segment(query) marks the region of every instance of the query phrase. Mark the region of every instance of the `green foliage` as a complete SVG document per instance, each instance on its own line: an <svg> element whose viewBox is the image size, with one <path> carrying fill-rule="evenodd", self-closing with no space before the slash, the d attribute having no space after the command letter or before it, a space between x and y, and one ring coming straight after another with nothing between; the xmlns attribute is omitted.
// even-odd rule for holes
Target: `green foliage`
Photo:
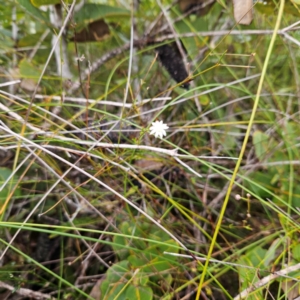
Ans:
<svg viewBox="0 0 300 300"><path fill-rule="evenodd" d="M44 23L48 23L49 21L49 19L45 12L44 12L40 10L36 7L34 6L30 0L17 0L17 1L20 5L22 7L26 10L25 11L40 21L41 21Z"/></svg>
<svg viewBox="0 0 300 300"><path fill-rule="evenodd" d="M156 282L160 280L162 282L166 280L169 284L173 281L170 273L166 272L172 268L176 262L176 258L165 256L164 252L170 252L177 253L178 249L175 242L170 239L168 235L143 218L139 218L133 222L129 222L125 221L120 224L120 231L127 236L116 235L113 240L113 248L121 260L120 262L115 264L107 270L106 278L101 285L101 293L106 296L102 299L113 299L117 294L122 299L152 299L153 295L152 289ZM128 239L128 234L139 238L137 239Z"/></svg>
<svg viewBox="0 0 300 300"><path fill-rule="evenodd" d="M128 17L130 16L130 12L124 8L111 6L102 4L90 3L86 3L80 11L75 14L75 21L78 23L88 23L101 19L113 17Z"/></svg>
<svg viewBox="0 0 300 300"><path fill-rule="evenodd" d="M20 75L25 78L38 79L40 75L41 71L42 70L37 69L33 64L24 59L25 60L21 60L19 64Z"/></svg>
<svg viewBox="0 0 300 300"><path fill-rule="evenodd" d="M275 1L271 0L265 0L263 1L257 1L255 8L256 10L267 15L272 15L277 13L279 5L279 3ZM287 0L285 6L285 13L297 16L299 16L299 7L296 6L297 4L300 5L299 0Z"/></svg>
<svg viewBox="0 0 300 300"><path fill-rule="evenodd" d="M298 126L292 122L285 125L282 129L282 141L278 142L273 136L259 131L254 132L253 137L253 141L256 157L262 162L266 162L270 164L267 172L258 171L252 174L253 183L249 182L252 191L264 198L265 197L271 197L271 195L268 191L272 190L281 197L281 199L288 202L290 198L285 195L287 195L291 182L286 179L290 177L290 168L288 164L281 164L280 161L288 161L292 157L298 159L299 157L298 151L294 151L293 142L297 139L298 131ZM293 185L293 195L290 194L293 206L298 206L300 202L299 189L297 185ZM286 143L288 151L282 151L282 143ZM277 198L273 197L274 201L278 202ZM274 188L277 186L281 188ZM253 184L254 182L259 184Z"/></svg>
<svg viewBox="0 0 300 300"><path fill-rule="evenodd" d="M257 269L264 268L264 258L267 252L267 251L258 246L239 258L238 263L242 266L238 268L239 276L239 280L241 284L241 291L254 284L259 281L259 277L257 275ZM257 291L247 298L250 300L254 300L258 298L263 300L263 295L262 291Z"/></svg>
<svg viewBox="0 0 300 300"><path fill-rule="evenodd" d="M51 5L60 3L60 1L58 0L31 0L31 2L34 6L38 7L44 5Z"/></svg>
<svg viewBox="0 0 300 300"><path fill-rule="evenodd" d="M153 293L151 288L146 286L148 279L148 275L138 270L134 272L128 261L124 260L120 262L115 264L107 271L106 278L101 285L101 291L102 299L108 300L117 299L135 299L140 300L145 299L149 300L153 299Z"/></svg>
<svg viewBox="0 0 300 300"><path fill-rule="evenodd" d="M53 43L60 29L50 23L50 5L61 4L59 0L0 1L0 98L1 103L0 124L1 163L0 174L0 208L6 200L9 204L1 218L0 227L5 228L0 253L4 253L1 278L14 286L17 294L20 288L43 287L57 299L165 299L193 298L197 288L202 298L232 299L275 270L297 265L300 261L299 232L300 185L299 174L299 122L299 32L290 26L299 20L298 0L286 1L280 28L289 27L277 35L266 70L262 73L281 1L275 0L254 4L254 21L249 27L233 24L231 1L218 0L205 16L200 12L187 16L180 9L180 1L161 1L164 11L157 1L134 1L139 4L136 8L127 1L109 1L97 0L83 1L83 7L72 15L53 53ZM186 50L187 72L194 78L188 92L177 86L157 57L158 45L175 45L175 36ZM289 296L281 286L274 293L272 284L284 286L286 278L278 278L258 290L254 289L247 299L282 299ZM212 249L211 256L223 263L207 263L207 268L188 257L171 256L164 253L188 254L171 238L173 234L197 256L207 257L208 249ZM154 120L162 120L169 125L167 139L157 140L147 130ZM56 6L64 22L72 0ZM44 74L36 96L32 94L43 69ZM145 215L158 221L170 235L148 220ZM60 75L66 65L70 70L70 79ZM259 99L252 124L253 103L257 94ZM3 187L4 181L12 174L12 170L18 170L17 174ZM9 86L1 84L20 78L21 83ZM129 47L132 27L134 31L133 49ZM82 40L71 39L84 29ZM296 270L287 276L298 278L300 271ZM93 288L102 295L87 295ZM258 89L260 78L264 78L260 95ZM174 59L166 58L170 66L175 66ZM243 143L247 131L250 135L247 144ZM237 159L240 155L241 163L237 171ZM199 277L204 278L203 286L199 285ZM103 36L97 30L103 24ZM227 194L229 200L228 205L223 204ZM16 234L14 242L9 244L10 238ZM91 35L90 41L85 41L85 35ZM239 263L239 268L226 262ZM48 237L44 241L40 238L44 233ZM36 255L42 249L45 256ZM92 287L95 278L100 280ZM181 53L177 58L182 63Z"/></svg>
<svg viewBox="0 0 300 300"><path fill-rule="evenodd" d="M12 170L5 168L1 167L0 170L0 184L1 188L0 193L0 206L3 207L3 205L7 199L7 198L12 190L15 189L14 196L14 197L18 197L21 195L21 191L20 186L15 187L18 181L18 177L19 176L15 175L11 178L12 172ZM4 185L5 181L6 183L4 187Z"/></svg>

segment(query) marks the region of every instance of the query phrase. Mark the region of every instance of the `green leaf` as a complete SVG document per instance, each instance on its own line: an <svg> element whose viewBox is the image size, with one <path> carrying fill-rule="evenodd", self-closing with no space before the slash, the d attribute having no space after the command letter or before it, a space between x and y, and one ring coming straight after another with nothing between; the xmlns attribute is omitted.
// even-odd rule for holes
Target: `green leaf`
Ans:
<svg viewBox="0 0 300 300"><path fill-rule="evenodd" d="M292 251L293 255L293 258L298 261L300 261L300 244L297 244L297 245L293 247Z"/></svg>
<svg viewBox="0 0 300 300"><path fill-rule="evenodd" d="M43 12L37 8L32 4L30 0L17 0L17 1L26 11L28 13L34 17L44 22L45 23L49 23L49 20L45 12Z"/></svg>
<svg viewBox="0 0 300 300"><path fill-rule="evenodd" d="M126 296L125 294L126 290L119 295L119 294L124 288L126 284L121 282L120 282L116 284L112 284L106 279L107 280L103 281L100 287L101 293L101 299L106 300L126 300Z"/></svg>
<svg viewBox="0 0 300 300"><path fill-rule="evenodd" d="M272 182L274 175L270 172L256 171L258 172L253 173L247 182L246 185L254 194L263 198L273 197L272 196L270 192L273 192L274 188L272 184Z"/></svg>
<svg viewBox="0 0 300 300"><path fill-rule="evenodd" d="M129 268L129 262L126 260L120 262L115 264L111 267L108 269L106 278L102 283L100 287L102 297L101 299L111 300L115 299L119 299L119 300L123 299L125 300L126 298L125 293L126 289L117 297L121 290L123 290L126 285L128 280L131 278L132 274L131 270Z"/></svg>
<svg viewBox="0 0 300 300"><path fill-rule="evenodd" d="M122 280L123 282L126 277L130 277L131 271L129 268L129 262L126 260L114 264L112 267L111 266L107 272L107 280L108 280L112 283L117 282L121 280Z"/></svg>
<svg viewBox="0 0 300 300"><path fill-rule="evenodd" d="M263 160L263 159L270 150L271 145L270 144L270 137L266 134L260 131L255 131L253 135L253 143L254 145L255 153L258 159Z"/></svg>
<svg viewBox="0 0 300 300"><path fill-rule="evenodd" d="M130 11L126 9L118 7L113 7L113 6L90 3L87 3L82 7L80 11L75 14L75 22L78 23L88 23L101 19L110 17L125 16L130 16Z"/></svg>
<svg viewBox="0 0 300 300"><path fill-rule="evenodd" d="M127 299L134 300L152 300L153 298L153 292L151 288L149 287L142 286L138 286L130 285L126 290L126 295Z"/></svg>
<svg viewBox="0 0 300 300"><path fill-rule="evenodd" d="M11 179L0 192L0 207L4 203L7 198L7 197L12 190L15 185L16 185L18 178L15 174L12 181ZM2 186L12 173L12 172L10 169L6 168L0 168L0 186ZM15 196L19 196L21 195L21 191L20 188L17 187L14 194Z"/></svg>
<svg viewBox="0 0 300 300"><path fill-rule="evenodd" d="M21 77L25 78L38 79L41 73L41 71L35 67L32 63L29 62L25 59L24 59L20 61L19 66L20 73Z"/></svg>
<svg viewBox="0 0 300 300"><path fill-rule="evenodd" d="M31 0L32 4L37 7L44 5L50 5L57 4L61 2L60 0Z"/></svg>
<svg viewBox="0 0 300 300"><path fill-rule="evenodd" d="M37 7L43 6L46 5L53 5L61 3L61 0L31 0L32 4ZM72 3L73 1L71 0L66 0L64 1L65 5L73 4ZM76 0L76 3L80 2L80 0Z"/></svg>
<svg viewBox="0 0 300 300"><path fill-rule="evenodd" d="M285 239L279 238L273 241L271 245L267 251L265 256L264 263L265 267L268 268L275 259L277 257L276 253L278 252L278 248L283 245L282 244L284 240Z"/></svg>
<svg viewBox="0 0 300 300"><path fill-rule="evenodd" d="M300 186L298 185L297 184L294 188L293 196L292 201L292 206L295 207L300 207Z"/></svg>
<svg viewBox="0 0 300 300"><path fill-rule="evenodd" d="M278 11L279 5L277 1L277 3L272 0L266 0L262 1L257 1L255 8L256 10L267 15L272 15L277 13ZM299 17L299 12L294 6L292 2L294 2L294 4L300 4L299 2L300 2L299 0L293 0L287 2L284 7L284 13L285 15L290 14Z"/></svg>
<svg viewBox="0 0 300 300"><path fill-rule="evenodd" d="M241 265L238 269L241 291L253 285L253 283L257 282L259 279L256 268L264 268L264 261L267 251L259 246L258 246L248 252L244 255L240 257L237 263ZM262 291L258 290L252 295L247 298L248 300L263 299ZM255 267L252 269L247 267ZM259 273L263 276L261 272Z"/></svg>
<svg viewBox="0 0 300 300"><path fill-rule="evenodd" d="M131 264L133 267L138 268L146 265L148 261L143 257L140 257L134 254L135 255L130 255L128 258L128 260Z"/></svg>
<svg viewBox="0 0 300 300"><path fill-rule="evenodd" d="M129 250L124 247L125 246L128 244L126 240L127 239L122 236L114 236L113 239L113 244L112 246L114 250L121 260L123 260L127 258L129 254Z"/></svg>

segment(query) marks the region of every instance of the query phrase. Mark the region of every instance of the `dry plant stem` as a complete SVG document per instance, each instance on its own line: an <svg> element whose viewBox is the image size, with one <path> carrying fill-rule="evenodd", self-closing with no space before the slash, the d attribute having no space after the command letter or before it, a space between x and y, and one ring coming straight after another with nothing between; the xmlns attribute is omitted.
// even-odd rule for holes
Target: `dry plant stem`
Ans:
<svg viewBox="0 0 300 300"><path fill-rule="evenodd" d="M273 34L273 30L234 30L230 31L224 30L219 31L210 31L193 33L177 34L171 34L165 35L155 39L152 43L157 41L157 43L166 41L166 40L185 37L208 36L236 35L268 35ZM126 43L126 44L107 53L93 63L92 64L90 70L89 68L85 70L82 76L82 81L86 80L90 73L94 72L97 70L105 63L116 56L121 54L129 49L130 49L130 43ZM281 30L277 30L279 35L283 35L287 32L296 30L295 28L300 22L297 22ZM68 94L72 94L80 88L80 82L76 80L72 85L68 91ZM139 45L147 45L147 40L143 39L138 41L134 41L134 45L138 46ZM294 39L293 42L300 43Z"/></svg>
<svg viewBox="0 0 300 300"><path fill-rule="evenodd" d="M252 75L248 77L214 88L208 90L196 95L199 96L204 95L221 89L231 85L234 85L247 80L253 79L261 75L256 73L256 75ZM240 98L229 101L221 105L203 113L201 117L207 116L209 114L221 108L246 99L252 98L252 96L245 96ZM150 101L158 101L171 100L171 97L163 97L161 98L147 99L143 100L141 104L146 103ZM105 101L99 101L98 104L105 104L110 105L121 106L124 104L115 102ZM66 97L65 100L69 100L75 102L85 102L87 99L81 98ZM142 113L144 115L156 111L160 111L164 106L160 106ZM172 106L192 99L192 97L187 98L182 98L171 104ZM0 91L4 94L22 101L27 103L25 100L17 96L12 95L5 92ZM275 95L296 97L297 96L289 93L278 93ZM177 133L183 130L181 128L173 131L172 134L168 135L168 138ZM182 127L185 127L193 123L196 120L191 120ZM50 96L37 95L37 99L42 99ZM79 132L87 136L87 133L81 129L78 128L78 132ZM58 96L51 96L56 100L60 101L62 99ZM140 113L130 117L127 119L131 119L136 117L140 117ZM65 121L53 114L52 117L57 118L62 121ZM266 93L260 96L269 96L272 94ZM35 106L36 108L46 112L43 108ZM114 124L113 120L112 122L108 122L103 125ZM89 102L94 103L98 101L90 99ZM69 126L76 128L72 123L68 123ZM126 104L126 107L132 107L132 104ZM41 130L39 134L45 134ZM93 139L90 135L88 138Z"/></svg>
<svg viewBox="0 0 300 300"><path fill-rule="evenodd" d="M286 274L300 270L300 263L282 270L274 272L274 273L268 276L267 276L255 283L250 287L241 292L240 294L235 297L234 296L234 300L240 300L244 299L248 297L250 293L268 284L269 284L275 279L279 277L287 277ZM289 279L299 282L300 281L295 278L288 276Z"/></svg>
<svg viewBox="0 0 300 300"><path fill-rule="evenodd" d="M117 148L143 150L147 150L164 154L167 154L172 157L177 157L189 159L194 159L221 160L218 162L225 160L237 160L237 158L220 156L200 156L180 154L177 153L177 149L169 150L171 149L158 148L146 146L136 145L118 144L100 143L95 145L98 147L109 148ZM82 151L70 148L62 147L60 146L46 145L41 146L46 149L51 149L64 151L67 153L71 153L81 155L86 155L86 151ZM109 160L105 158L105 161L110 163L122 169L123 171L128 172L132 169L135 173L139 173L131 166L125 167L119 164L114 161ZM4 150L5 151L17 148L17 144L12 146L0 146L0 150ZM36 147L36 145L28 144L24 143L20 145L27 149ZM103 158L97 155L92 153L88 153L88 156L103 160ZM295 161L295 164L300 164L300 161ZM198 177L201 177L201 174L197 174ZM87 142L90 143L92 142Z"/></svg>
<svg viewBox="0 0 300 300"><path fill-rule="evenodd" d="M31 100L32 98L31 104L37 92L39 86L46 70L54 52L61 37L70 19L71 19L72 13L76 3L76 0L73 0L72 5L71 5L67 15L61 28L58 35L57 36L56 40L53 44L53 46L45 64L37 83L36 87L34 91ZM28 112L25 119L28 120L29 112L30 114L30 108L32 107L28 107Z"/></svg>
<svg viewBox="0 0 300 300"><path fill-rule="evenodd" d="M64 141L73 142L77 144L86 145L95 145L95 147L107 148L118 149L129 149L142 150L146 150L159 153L168 155L172 157L177 157L191 159L213 159L230 160L234 160L238 159L233 157L213 156L199 156L182 154L178 154L176 149L167 149L156 147L147 146L141 145L119 144L104 143L100 143L88 141L79 140L57 136L53 136L53 137ZM91 157L93 156L99 159L103 159L100 157L86 152L68 148L58 146L46 145L41 146L33 143L29 144L25 143L20 145L23 147L35 147L51 148L55 149L62 150L72 153L78 153L82 154L84 153ZM16 149L18 146L14 145L12 146L8 146L6 147L0 146L1 151L2 150ZM113 164L121 168L125 171L129 171L129 168L125 168L121 165L120 165L115 162L110 162ZM197 176L202 176L198 174Z"/></svg>
<svg viewBox="0 0 300 300"><path fill-rule="evenodd" d="M130 50L129 63L128 70L126 86L123 100L123 104L120 115L119 119L99 140L100 141L106 137L120 122L123 118L124 111L127 100L128 95L129 91L131 74L132 68L133 55L134 49L134 39L133 41L134 35L134 18L133 11L132 9L131 18L131 29Z"/></svg>
<svg viewBox="0 0 300 300"><path fill-rule="evenodd" d="M12 110L1 103L0 104L0 110L7 113L8 114L13 118L22 124L24 124L26 123L26 126L32 130L34 132L40 132L40 129L34 126L27 122L27 123L25 121L21 116L16 113L12 111L10 111Z"/></svg>
<svg viewBox="0 0 300 300"><path fill-rule="evenodd" d="M87 73L88 82L86 86L86 91L85 89L82 82L81 73L81 68L80 63L81 59L79 58L78 47L76 40L76 27L74 23L73 25L74 44L74 49L75 49L77 65L79 76L79 81L81 89L83 96L87 99L90 86L89 82L90 78L90 73L91 75L90 68L90 63L88 62L89 63L89 67L86 69ZM83 0L81 4L80 2L78 5L76 5L74 10L76 13L76 9L81 9L81 8L84 4ZM86 104L88 103L87 101ZM66 7L65 9L67 9ZM88 113L87 111L86 113Z"/></svg>
<svg viewBox="0 0 300 300"><path fill-rule="evenodd" d="M33 102L35 94L36 94L47 67L54 52L61 36L71 16L73 10L77 0L73 0L73 2L68 13L63 25L57 37L57 39L53 46L46 62L39 78L28 107L27 110L23 125L22 124L21 132L21 136L25 135L26 124L28 121L32 106L33 106ZM20 153L18 147L14 158L13 170L14 168L15 170L18 159ZM7 196L7 201L9 201L12 194L9 194L8 198ZM20 138L18 142L21 142ZM31 161L32 165L33 161ZM9 247L5 248L8 249L8 248ZM3 255L0 256L3 257Z"/></svg>
<svg viewBox="0 0 300 300"><path fill-rule="evenodd" d="M92 250L94 251L90 251L88 255L86 257L82 262L82 264L83 264L87 265L88 261L90 261L93 256L94 252L95 254L98 246L99 246L98 242L96 245L95 243ZM101 241L104 236L104 233L103 233L99 236L98 240ZM109 229L110 224L108 223L105 228L104 230L105 232L108 228ZM82 272L81 275L76 279L79 280L80 280L80 277L83 277Z"/></svg>
<svg viewBox="0 0 300 300"><path fill-rule="evenodd" d="M55 50L54 51L55 58L56 62L56 72L63 77L68 78L72 78L73 76L70 70L69 65L69 61L67 51L67 44L66 37L62 34L61 47L58 45L57 40L55 34L52 34L52 44ZM50 21L53 27L59 29L62 25L62 16L63 18L62 10L61 6L51 5L49 9L50 11L49 18L50 16ZM62 58L61 55L61 49L62 51Z"/></svg>
<svg viewBox="0 0 300 300"><path fill-rule="evenodd" d="M126 44L105 54L99 59L92 63L90 67L85 70L82 75L82 81L86 80L89 75L99 69L103 64L116 56L121 54L130 49L130 43L126 43ZM72 84L72 86L68 89L67 93L71 95L80 88L80 82L77 81Z"/></svg>
<svg viewBox="0 0 300 300"><path fill-rule="evenodd" d="M260 76L260 74L255 74L250 76L233 81L229 83L218 86L214 88L209 89L205 91L192 96L191 97L179 99L168 105L171 106L176 105L192 99L195 97L199 97L219 90L240 83L250 80L254 79ZM147 114L151 114L156 111L161 111L161 109L165 107L163 106L159 106L159 107L152 109L146 111L129 117L126 119L129 120L135 118L139 118ZM136 103L141 105L148 101L148 99L141 101L141 103ZM154 98L157 99L167 100L170 98L165 99L165 97L160 97L162 98ZM115 104L117 106L122 106L123 104L121 103ZM66 96L66 99L78 99L76 98L69 97L67 98ZM126 104L126 106L130 107L133 105L129 104ZM206 112L201 116L204 116L208 114L208 112ZM53 98L56 99L61 100L60 96L57 98ZM217 108L212 109L214 110L210 110L210 112L217 109ZM225 102L224 106L228 105ZM150 102L153 99L149 99ZM103 101L99 101L99 105L101 102ZM190 121L191 124L194 121ZM77 86L80 87L80 84ZM52 97L56 97L58 96L54 96ZM245 98L241 98L239 99L243 99ZM26 101L24 100L22 99L22 101ZM95 103L93 102L91 101L91 103ZM40 95L39 98L41 97Z"/></svg>
<svg viewBox="0 0 300 300"><path fill-rule="evenodd" d="M2 184L0 187L0 193L15 175L18 171L23 165L24 164L29 160L30 156L32 156L33 152L31 149L30 152L18 165L12 172L8 177Z"/></svg>
<svg viewBox="0 0 300 300"><path fill-rule="evenodd" d="M5 126L0 126L1 129L15 137L19 142L23 141L29 144L34 146L39 149L48 154L56 159L75 169L94 181L114 194L147 218L166 233L184 249L190 253L187 247L176 237L163 226L158 222L133 203L122 195L106 184L87 172L81 169L77 166L64 159L41 146L33 143L33 142L27 139L23 136L15 133L8 128L4 127ZM21 230L23 225L27 222L32 215L44 200L44 196L36 205L33 209L31 213L26 217L19 229L15 234L9 243L10 246L14 240ZM8 245L3 251L0 257L0 261L3 258L9 247Z"/></svg>
<svg viewBox="0 0 300 300"><path fill-rule="evenodd" d="M173 156L176 161L184 167L188 169L190 172L198 177L202 178L203 176L199 174L199 173L194 170L189 166L178 158L179 157Z"/></svg>
<svg viewBox="0 0 300 300"><path fill-rule="evenodd" d="M204 91L195 95L185 98L179 99L168 105L170 106L177 105L177 104L185 102L194 98L194 97L198 97L217 91L227 87L231 86L250 80L254 79L262 75L260 74L255 74L248 77L239 79L228 83L227 84L223 84L218 86ZM162 106L148 111L148 112L157 111L157 110L161 111L161 109L165 107ZM138 117L135 115L130 118ZM205 113L202 116L207 114Z"/></svg>
<svg viewBox="0 0 300 300"><path fill-rule="evenodd" d="M280 2L280 6L277 17L276 23L270 43L267 52L265 60L263 65L262 72L258 86L255 100L252 113L250 117L249 123L242 146L240 153L239 158L237 162L232 176L230 182L224 201L216 227L210 246L207 256L207 260L205 263L202 275L200 280L196 297L196 300L199 300L206 273L208 266L209 260L212 254L220 228L226 209L235 180L237 174L242 162L242 158L244 154L247 145L251 130L257 110L262 89L264 80L266 75L267 68L270 60L271 55L282 18L285 1L281 0Z"/></svg>
<svg viewBox="0 0 300 300"><path fill-rule="evenodd" d="M12 292L27 298L28 297L32 299L42 300L43 299L48 299L55 300L56 298L49 296L51 295L41 293L39 292L33 291L29 289L23 288L18 288L17 290L15 286L12 286L1 281L0 282L0 288L4 288L8 290L12 291Z"/></svg>
<svg viewBox="0 0 300 300"><path fill-rule="evenodd" d="M131 108L136 106L145 104L149 102L159 101L172 100L172 98L170 97L156 97L158 98L140 100L134 103L121 103L113 101L103 100L88 99L84 98L70 97L64 97L64 102L84 103L88 102L89 103L93 104L106 105L112 106L121 107ZM61 97L59 96L40 95L36 95L35 97L36 99L40 99L51 98L51 100L54 100L61 101Z"/></svg>
<svg viewBox="0 0 300 300"><path fill-rule="evenodd" d="M51 168L38 156L28 147L25 148L30 152L30 154L34 155L36 160L38 160L41 164L45 166L46 170L47 169L57 177L59 181L62 181L70 191L74 192L77 196L83 200L87 206L90 206L92 210L96 212L99 216L101 218L107 222L107 223L118 231L112 223L103 215L97 210L79 193L78 193L76 189L72 189L74 188L67 182ZM46 197L47 197L51 190L49 190L39 202L38 204L42 203ZM97 256L98 259L103 263L102 259L101 258ZM30 218L32 214L31 214L26 218L28 219ZM34 210L33 208L32 213L34 213L35 209ZM15 173L17 170L17 169L13 172ZM81 235L78 233L77 231L78 235ZM36 209L38 206L37 204ZM19 164L22 165L22 164L23 163ZM24 224L26 222L25 220Z"/></svg>
<svg viewBox="0 0 300 300"><path fill-rule="evenodd" d="M3 87L11 85L17 84L21 82L21 80L13 80L15 81L11 81L3 83L0 84L0 87Z"/></svg>
<svg viewBox="0 0 300 300"><path fill-rule="evenodd" d="M257 268L252 266L244 265L239 264L225 261L218 260L210 258L208 263L214 263L223 265L227 266L240 267L257 271L263 272L267 272L272 273L271 275L265 277L255 284L254 285L258 284L257 285L255 289L249 288L253 291L259 288L273 280L274 278L270 279L270 276L272 276L283 277L291 280L296 282L300 282L300 280L294 277L288 276L289 273L296 271L300 269L300 263L294 266L292 266L282 270L273 272L265 269ZM179 257L194 259L196 258L198 260L203 262L207 261L207 258L203 257L193 256L188 255L169 252L164 252L164 254Z"/></svg>
<svg viewBox="0 0 300 300"><path fill-rule="evenodd" d="M300 46L300 42L296 39L292 37L288 34L285 32L283 34L284 37L295 44L299 47Z"/></svg>
<svg viewBox="0 0 300 300"><path fill-rule="evenodd" d="M89 251L89 253L93 255L101 264L107 268L111 267L95 252L94 247L90 246L86 240L85 239L81 239L82 243L86 246ZM74 230L78 236L81 236L81 233L77 230L75 225L71 219L70 219L68 215L67 214L68 220L72 226L72 230ZM110 222L106 225L109 226L110 226L111 222ZM101 235L99 238L99 243L100 241L100 237L104 235ZM78 257L77 259L79 259ZM75 285L76 287L76 284Z"/></svg>
<svg viewBox="0 0 300 300"><path fill-rule="evenodd" d="M234 30L230 31L226 30L219 30L214 31L208 31L193 33L194 32L178 34L176 35L178 38L195 37L199 36L203 37L210 36L237 35L241 36L246 35L271 35L273 34L273 30ZM164 42L164 41L173 39L176 37L172 34L168 34L162 36L155 39L155 42L159 43L160 42ZM278 35L284 35L288 32L291 31L295 31L298 29L293 27L288 29L286 28L283 29L278 31Z"/></svg>
<svg viewBox="0 0 300 300"><path fill-rule="evenodd" d="M0 90L0 94L2 94L14 99L18 100L25 104L30 105L38 110L40 110L44 113L51 115L52 118L56 119L66 125L67 125L76 130L78 130L78 132L83 134L86 138L93 140L95 140L93 136L89 135L83 130L77 127L71 123L57 115L56 115L50 111L47 110L37 105L22 98L12 94L8 93L4 91ZM22 121L27 123L23 118ZM40 129L39 135L42 131ZM20 118L19 116L18 119Z"/></svg>

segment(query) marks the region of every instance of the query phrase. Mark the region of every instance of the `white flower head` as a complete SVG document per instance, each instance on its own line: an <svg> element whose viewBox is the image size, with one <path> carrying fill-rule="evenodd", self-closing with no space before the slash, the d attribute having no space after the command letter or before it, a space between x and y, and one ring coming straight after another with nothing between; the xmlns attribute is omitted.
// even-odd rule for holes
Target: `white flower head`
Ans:
<svg viewBox="0 0 300 300"><path fill-rule="evenodd" d="M155 136L156 138L158 137L162 139L164 135L165 137L166 135L166 131L169 127L165 124L164 125L163 121L158 121L153 122L151 127L150 128L150 134Z"/></svg>

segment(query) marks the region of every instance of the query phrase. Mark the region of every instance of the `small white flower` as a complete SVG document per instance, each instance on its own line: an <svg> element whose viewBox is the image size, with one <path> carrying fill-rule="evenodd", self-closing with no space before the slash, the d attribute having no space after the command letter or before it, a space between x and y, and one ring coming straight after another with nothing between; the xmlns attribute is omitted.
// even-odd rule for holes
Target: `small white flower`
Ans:
<svg viewBox="0 0 300 300"><path fill-rule="evenodd" d="M74 60L79 61L81 62L84 61L85 57L84 55L81 55L81 57L78 57Z"/></svg>
<svg viewBox="0 0 300 300"><path fill-rule="evenodd" d="M165 124L164 125L163 121L158 121L153 122L151 127L150 128L150 134L155 136L156 138L158 137L162 139L164 135L165 137L166 135L166 131L169 127Z"/></svg>

